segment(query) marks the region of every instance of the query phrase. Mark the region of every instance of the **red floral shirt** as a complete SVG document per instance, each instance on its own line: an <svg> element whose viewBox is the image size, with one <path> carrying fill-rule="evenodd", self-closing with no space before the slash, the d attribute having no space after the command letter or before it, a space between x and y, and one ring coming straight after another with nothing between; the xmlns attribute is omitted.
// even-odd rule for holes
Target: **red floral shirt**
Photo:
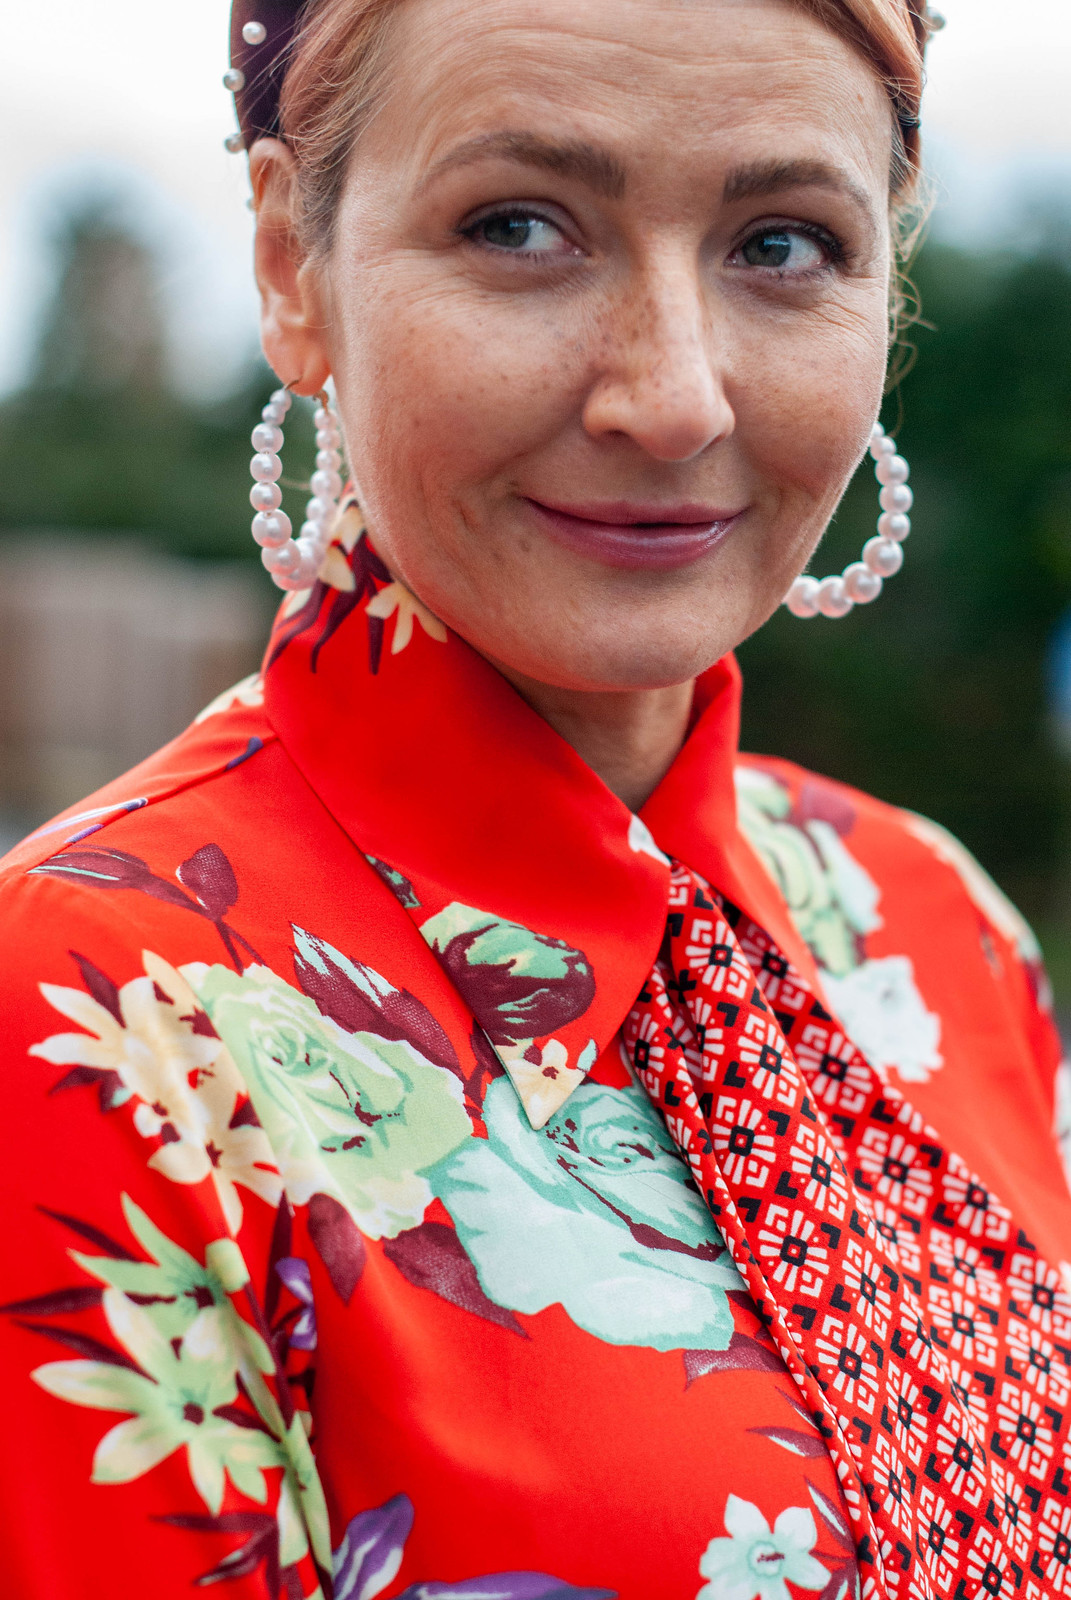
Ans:
<svg viewBox="0 0 1071 1600"><path fill-rule="evenodd" d="M315 589L282 607L262 676L237 687L159 754L18 847L3 868L5 1101L3 1343L10 1422L0 1470L0 1571L18 1600L169 1600L210 1584L233 1596L512 1600L847 1600L860 1582L837 1475L677 1149L621 1054L619 1031L658 953L666 920L667 856L688 864L769 932L857 1042L1021 1218L1048 1260L1071 1256L1071 1203L1053 1136L1058 1050L1031 932L962 848L935 825L774 760L737 755L739 674L727 658L702 678L688 743L639 817L631 814L490 666L389 579L350 517ZM982 1351L966 1285L949 1272L945 1333L968 1365L1020 1362L1043 1406L1067 1399L1071 1353L1026 1326L1021 1350ZM1039 1594L1071 1594L1067 1516L1040 1500L1019 1510L1053 1558Z"/></svg>

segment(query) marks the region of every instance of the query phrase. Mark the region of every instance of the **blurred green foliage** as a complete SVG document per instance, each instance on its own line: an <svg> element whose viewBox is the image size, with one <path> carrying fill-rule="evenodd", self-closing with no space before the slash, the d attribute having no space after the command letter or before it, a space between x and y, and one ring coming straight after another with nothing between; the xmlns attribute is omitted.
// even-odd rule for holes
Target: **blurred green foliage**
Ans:
<svg viewBox="0 0 1071 1600"><path fill-rule="evenodd" d="M906 566L876 605L839 622L800 622L782 611L740 651L746 679L744 742L749 749L779 753L937 818L959 835L1033 917L1061 928L1071 859L1071 779L1049 729L1044 680L1045 645L1071 598L1071 249L1042 237L1029 254L977 256L934 243L924 248L914 274L928 325L912 330L918 361L886 405L884 419L912 464L916 504ZM129 233L94 202L69 219L56 244L61 270L27 387L0 405L0 535L37 527L136 533L185 556L257 559L248 532L248 436L273 380L259 363L228 399L203 407L177 398L162 377L160 329L154 325L151 259L132 250ZM877 511L874 477L864 468L852 486L816 561L817 571L839 570L871 535ZM312 457L306 408L295 408L287 439L287 470ZM294 491L286 506L299 519L302 494Z"/></svg>
<svg viewBox="0 0 1071 1600"><path fill-rule="evenodd" d="M876 604L840 621L799 621L783 611L739 651L745 677L744 746L783 755L940 820L967 844L1032 917L1060 922L1071 881L1071 777L1053 738L1046 701L1045 654L1052 631L1071 603L1071 277L1067 252L1042 244L1033 255L980 257L930 243L917 261L914 277L928 325L910 330L918 361L885 406L883 421L911 463L916 501L905 566ZM878 508L872 471L859 472L814 563L817 572L839 571L872 533Z"/></svg>

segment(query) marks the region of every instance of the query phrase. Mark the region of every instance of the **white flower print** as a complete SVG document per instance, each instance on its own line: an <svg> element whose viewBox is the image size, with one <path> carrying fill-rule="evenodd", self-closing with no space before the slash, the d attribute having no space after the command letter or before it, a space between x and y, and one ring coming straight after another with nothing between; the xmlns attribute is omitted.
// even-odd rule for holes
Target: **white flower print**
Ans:
<svg viewBox="0 0 1071 1600"><path fill-rule="evenodd" d="M1007 1339L1011 1360L1025 1380L1037 1394L1058 1407L1063 1407L1067 1402L1071 1386L1067 1360L1043 1334L1040 1329L1012 1317L1008 1322Z"/></svg>
<svg viewBox="0 0 1071 1600"><path fill-rule="evenodd" d="M759 1232L759 1249L767 1277L780 1285L783 1293L816 1298L821 1293L830 1265L826 1237L819 1233L815 1221L804 1212L775 1203L767 1207L764 1226Z"/></svg>
<svg viewBox="0 0 1071 1600"><path fill-rule="evenodd" d="M950 1151L948 1168L943 1178L943 1201L946 1209L954 1213L956 1224L970 1233L973 1238L981 1238L993 1243L1000 1243L1008 1238L1010 1223L1010 1212L973 1176L963 1160L954 1151Z"/></svg>
<svg viewBox="0 0 1071 1600"><path fill-rule="evenodd" d="M1003 1295L1000 1282L990 1264L977 1246L937 1228L930 1230L930 1247L934 1262L954 1287L962 1290L978 1302L998 1309Z"/></svg>
<svg viewBox="0 0 1071 1600"><path fill-rule="evenodd" d="M908 1374L891 1360L887 1367L886 1397L882 1420L883 1426L891 1430L897 1445L912 1466L916 1467L920 1464L927 1437L925 1415L926 1399L921 1396L919 1387Z"/></svg>
<svg viewBox="0 0 1071 1600"><path fill-rule="evenodd" d="M844 1403L869 1415L873 1414L879 1390L879 1376L869 1341L861 1331L833 1316L825 1315L817 1341L820 1362L827 1375L825 1381L841 1395Z"/></svg>
<svg viewBox="0 0 1071 1600"><path fill-rule="evenodd" d="M1026 1473L1040 1481L1045 1478L1053 1451L1053 1432L1040 1401L1029 1390L1010 1383L1003 1383L997 1410L998 1428L1003 1452Z"/></svg>
<svg viewBox="0 0 1071 1600"><path fill-rule="evenodd" d="M917 1513L917 1530L918 1544L923 1564L938 1591L943 1594L950 1593L959 1557L959 1539L952 1509L941 1495L936 1493L926 1484L920 1491Z"/></svg>
<svg viewBox="0 0 1071 1600"><path fill-rule="evenodd" d="M869 960L842 977L822 972L822 982L830 1005L864 1055L878 1070L895 1070L903 1082L925 1082L944 1065L940 1046L942 1024L939 1014L928 1011L917 986L912 961L906 956L891 956Z"/></svg>
<svg viewBox="0 0 1071 1600"><path fill-rule="evenodd" d="M989 1597L1010 1596L1012 1592L1012 1584L1006 1583L1008 1562L1008 1554L999 1540L983 1523L979 1528L975 1542L968 1552L968 1585L977 1586L968 1588L966 1592Z"/></svg>
<svg viewBox="0 0 1071 1600"><path fill-rule="evenodd" d="M1008 1288L1020 1314L1047 1334L1054 1334L1063 1340L1071 1330L1071 1304L1065 1291L1060 1272L1035 1256L1019 1253L1013 1258L1008 1281Z"/></svg>
<svg viewBox="0 0 1071 1600"><path fill-rule="evenodd" d="M897 1208L877 1198L872 1204L875 1227L885 1241L891 1256L905 1271L917 1277L921 1270L920 1222L914 1218L903 1218Z"/></svg>
<svg viewBox="0 0 1071 1600"><path fill-rule="evenodd" d="M914 1525L912 1502L916 1481L915 1474L909 1470L893 1443L886 1435L880 1434L877 1439L873 1459L875 1486L884 1510L897 1529L909 1540L913 1537Z"/></svg>
<svg viewBox="0 0 1071 1600"><path fill-rule="evenodd" d="M1039 1540L1048 1595L1071 1595L1071 1508L1065 1503L1051 1498L1046 1501L1039 1531Z"/></svg>
<svg viewBox="0 0 1071 1600"><path fill-rule="evenodd" d="M927 1306L936 1337L966 1363L976 1363L992 1368L997 1363L996 1315L990 1308L982 1307L960 1291L932 1283L928 1288Z"/></svg>
<svg viewBox="0 0 1071 1600"><path fill-rule="evenodd" d="M957 1404L948 1403L938 1427L935 1453L942 1470L943 1479L953 1497L962 1497L971 1507L977 1507L981 1501L986 1482L984 1449L974 1435L973 1427Z"/></svg>
<svg viewBox="0 0 1071 1600"><path fill-rule="evenodd" d="M722 1095L718 1099L711 1125L712 1138L723 1170L729 1182L760 1189L766 1185L775 1154L774 1139L764 1129L766 1121L764 1109L748 1100L739 1101L735 1097Z"/></svg>
<svg viewBox="0 0 1071 1600"><path fill-rule="evenodd" d="M834 1221L842 1221L846 1214L848 1197L847 1180L839 1157L831 1144L816 1126L801 1122L790 1157L793 1181L799 1184L804 1198L812 1209L826 1214Z"/></svg>
<svg viewBox="0 0 1071 1600"><path fill-rule="evenodd" d="M88 1066L116 1073L128 1098L136 1097L132 1121L143 1138L159 1141L147 1164L176 1183L193 1184L212 1178L229 1230L236 1234L244 1212L236 1184L248 1188L274 1207L280 1199L281 1181L266 1134L253 1118L233 1125L236 1106L246 1091L232 1058L184 978L159 957L143 952L145 974L118 989L115 1013L83 990L42 983L41 994L55 1009L87 1031L54 1035L30 1048L30 1054L55 1064Z"/></svg>
<svg viewBox="0 0 1071 1600"><path fill-rule="evenodd" d="M700 1590L695 1600L791 1600L788 1582L808 1590L822 1590L831 1575L811 1554L818 1537L812 1512L802 1507L790 1507L779 1514L772 1529L757 1506L731 1494L727 1501L724 1518L727 1537L712 1539L699 1563L699 1575L709 1580Z"/></svg>
<svg viewBox="0 0 1071 1600"><path fill-rule="evenodd" d="M883 1344L888 1336L888 1325L892 1310L891 1294L882 1276L886 1270L885 1264L868 1249L863 1248L854 1240L850 1240L842 1264L845 1288L855 1303L856 1313L867 1326Z"/></svg>
<svg viewBox="0 0 1071 1600"><path fill-rule="evenodd" d="M990 1465L994 1489L994 1511L999 1519L1001 1536L1016 1559L1024 1564L1028 1562L1032 1540L1032 1517L1029 1499L1024 1499L1023 1490L1015 1476L1007 1471L998 1460L992 1459Z"/></svg>
<svg viewBox="0 0 1071 1600"><path fill-rule="evenodd" d="M920 1217L925 1215L932 1188L932 1179L924 1160L920 1160L918 1144L908 1135L871 1126L867 1128L856 1156L865 1186L888 1203L909 1214Z"/></svg>

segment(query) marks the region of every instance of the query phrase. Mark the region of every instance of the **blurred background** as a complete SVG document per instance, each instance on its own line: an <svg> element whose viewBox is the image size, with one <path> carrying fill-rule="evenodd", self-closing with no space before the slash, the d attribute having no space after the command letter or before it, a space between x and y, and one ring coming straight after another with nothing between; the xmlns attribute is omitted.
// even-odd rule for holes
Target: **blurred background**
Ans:
<svg viewBox="0 0 1071 1600"><path fill-rule="evenodd" d="M275 596L248 533L248 434L273 383L257 352L245 161L224 151L234 114L219 79L226 66L228 0L190 0L180 9L131 0L57 0L8 10L0 68L0 748L0 846L124 768L177 732L214 693L256 666ZM912 464L917 506L906 568L876 606L839 623L801 623L781 612L745 649L745 746L791 757L938 819L963 839L1032 919L1044 943L1063 1015L1071 1019L1071 105L1071 9L1066 0L1016 0L1013 21L1006 0L938 0L949 26L933 43L924 132L938 206L913 272L924 319L908 334L915 365L889 398L884 419ZM876 487L864 471L843 504L819 564L838 571L874 529Z"/></svg>

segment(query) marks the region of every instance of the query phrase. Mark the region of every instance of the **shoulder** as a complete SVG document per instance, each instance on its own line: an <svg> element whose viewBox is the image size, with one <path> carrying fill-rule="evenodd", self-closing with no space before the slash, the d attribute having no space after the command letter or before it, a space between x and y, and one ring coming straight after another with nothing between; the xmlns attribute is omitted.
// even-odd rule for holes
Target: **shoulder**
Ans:
<svg viewBox="0 0 1071 1600"><path fill-rule="evenodd" d="M880 904L889 898L917 908L944 909L946 916L964 917L975 930L981 921L1041 978L1041 949L1028 921L968 849L941 824L907 809L884 802L853 787L779 759L742 754L735 770L740 827L781 882L807 878L812 894L821 880L828 896L839 900L856 934L865 935L881 926Z"/></svg>

